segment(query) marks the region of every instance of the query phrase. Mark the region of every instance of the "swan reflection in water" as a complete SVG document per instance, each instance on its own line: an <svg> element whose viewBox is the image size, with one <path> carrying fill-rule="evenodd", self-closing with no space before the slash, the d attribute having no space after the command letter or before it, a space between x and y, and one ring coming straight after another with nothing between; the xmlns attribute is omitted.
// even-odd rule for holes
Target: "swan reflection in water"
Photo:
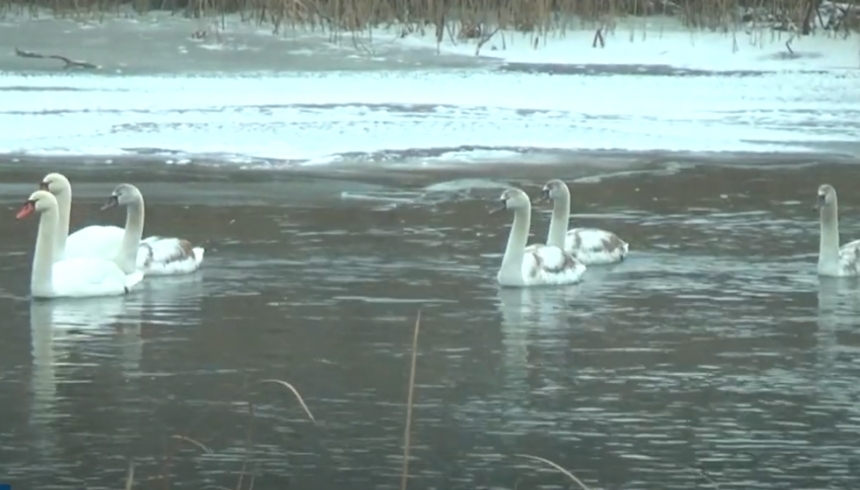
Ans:
<svg viewBox="0 0 860 490"><path fill-rule="evenodd" d="M138 294L129 296L129 300L134 303L134 307L145 311L148 324L171 325L186 325L198 323L202 316L202 304L205 293L203 276L204 270L193 274L174 276L158 277L151 280L145 280ZM213 291L210 295L219 296L218 291Z"/></svg>
<svg viewBox="0 0 860 490"><path fill-rule="evenodd" d="M63 395L57 393L58 383L90 382L92 378L92 366L100 366L107 353L101 351L108 350L107 356L116 359L125 371L135 371L139 369L142 352L139 317L133 313L130 319L127 297L107 297L101 298L42 300L31 301L30 310L31 344L33 366L30 382L30 423L37 436L34 442L43 457L51 459L58 446L51 424L66 414L58 413L57 406ZM73 354L80 354L81 361L75 362L71 360ZM85 362L93 356L100 358L97 362Z"/></svg>
<svg viewBox="0 0 860 490"><path fill-rule="evenodd" d="M541 359L554 350L567 351L566 347L561 345L567 341L574 309L571 305L581 294L581 285L572 285L558 288L500 288L498 295L501 317L502 343L504 347L504 366L507 390L517 393L516 398L527 400L535 390L546 389L546 382L533 387L529 385L528 377L532 368L539 368L542 363Z"/></svg>
<svg viewBox="0 0 860 490"><path fill-rule="evenodd" d="M816 384L821 389L835 380L843 379L847 373L838 373L834 371L844 367L844 359L841 364L838 355L850 346L840 345L840 333L849 343L851 337L860 325L860 281L855 278L843 278L819 277L816 343L819 358L817 363L818 369ZM833 395L844 397L849 394L845 392L844 387L833 386ZM856 396L860 392L853 390L852 396ZM850 403L846 404L854 407L854 403ZM854 413L860 413L859 409Z"/></svg>

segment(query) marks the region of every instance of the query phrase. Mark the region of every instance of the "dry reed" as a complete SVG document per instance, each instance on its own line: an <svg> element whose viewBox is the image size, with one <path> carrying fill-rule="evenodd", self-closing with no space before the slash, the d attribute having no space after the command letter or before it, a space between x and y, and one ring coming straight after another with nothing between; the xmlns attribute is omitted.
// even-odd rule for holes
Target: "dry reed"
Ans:
<svg viewBox="0 0 860 490"><path fill-rule="evenodd" d="M415 377L417 356L418 338L420 326L421 313L419 309L417 315L414 330L413 339L411 365L408 387L406 419L404 434L404 452L402 468L401 485L401 490L406 490L408 479L409 456L411 443L411 430Z"/></svg>
<svg viewBox="0 0 860 490"><path fill-rule="evenodd" d="M134 479L134 466L133 461L129 461L129 466L126 481L125 490L131 490L133 485Z"/></svg>
<svg viewBox="0 0 860 490"><path fill-rule="evenodd" d="M316 421L314 417L298 391L295 387L289 383L285 381L276 379L266 379L259 382L262 383L274 383L279 384L288 388L295 396L303 409L308 416L311 421L315 423Z"/></svg>
<svg viewBox="0 0 860 490"><path fill-rule="evenodd" d="M408 472L411 443L411 433L418 346L418 342L421 319L420 309L417 313L413 334L411 362L408 385L406 408L406 417L404 433L403 460L401 478L401 490L406 490L409 476ZM251 449L253 425L255 414L253 404L248 403L250 420L246 440L246 457L243 463L235 489L231 489L221 486L209 486L205 488L221 490L241 490ZM528 454L514 454L514 456L544 463L566 476L583 490L592 490L572 473L560 465L548 459ZM274 383L288 388L294 395L312 422L316 421L301 395L293 385L285 381L276 379L259 380L259 383ZM166 459L167 463L159 477L153 479L163 480L165 490L170 487L169 471L174 447L170 445ZM170 438L189 443L200 449L205 453L212 453L211 449L204 444L187 436L179 435L174 435ZM134 483L134 466L133 461L129 461L125 490L132 490ZM695 471L715 486L719 486L703 471L684 466L683 468ZM253 490L255 476L252 472L248 490Z"/></svg>
<svg viewBox="0 0 860 490"><path fill-rule="evenodd" d="M498 29L514 30L542 35L580 28L612 29L619 18L658 15L675 16L687 26L696 29L725 29L743 22L753 22L780 30L797 30L805 33L812 29L817 17L821 24L835 31L860 30L860 0L844 0L838 5L846 5L836 21L830 22L822 17L821 0L460 0L456 1L434 0L162 0L158 2L147 0L0 0L0 14L11 11L36 13L40 9L49 9L58 16L119 12L130 7L140 13L155 10L179 12L191 18L223 17L227 14L240 14L243 20L274 25L274 31L287 27L295 29L326 30L336 37L338 32L356 32L382 26L399 26L404 37L412 32L430 30L440 43L445 36L486 41Z"/></svg>
<svg viewBox="0 0 860 490"><path fill-rule="evenodd" d="M172 438L175 439L187 442L197 447L206 453L212 453L211 449L210 449L205 445L200 442L193 439L189 437L181 435L173 435Z"/></svg>
<svg viewBox="0 0 860 490"><path fill-rule="evenodd" d="M516 454L516 456L538 461L545 463L549 465L558 471L567 476L574 482L583 490L591 490L585 484L569 471L557 464L547 459L535 456L524 454Z"/></svg>

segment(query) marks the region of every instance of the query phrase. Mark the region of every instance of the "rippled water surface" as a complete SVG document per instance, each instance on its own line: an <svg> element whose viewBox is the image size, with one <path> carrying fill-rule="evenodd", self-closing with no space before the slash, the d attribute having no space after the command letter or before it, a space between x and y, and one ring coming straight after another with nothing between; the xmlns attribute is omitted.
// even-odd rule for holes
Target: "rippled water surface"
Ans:
<svg viewBox="0 0 860 490"><path fill-rule="evenodd" d="M589 485L602 488L856 488L860 481L860 384L860 292L856 281L816 278L817 217L811 208L818 183L831 182L841 192L843 240L858 238L857 199L850 184L856 172L851 165L762 165L755 168L687 162L650 163L641 155L634 172L601 172L591 165L489 167L465 172L342 173L238 172L192 167L67 167L75 189L73 228L102 220L122 222L118 213L99 214L96 207L117 181L135 181L147 198L147 233L182 235L207 247L204 270L184 278L152 278L127 298L32 303L26 296L36 221L16 222L11 216L48 169L32 163L26 171L3 169L0 196L3 204L0 306L6 321L0 323L0 475L18 488L119 488L132 459L139 488L156 488L167 477L172 488L235 488L241 469L254 476L254 488L397 488L399 480L412 335L417 311L422 310L416 380L410 488L531 488L566 485L565 478L515 454L545 457L571 470ZM502 291L493 283L511 216L486 214L505 184L519 185L534 195L546 179L564 177L572 188L574 222L611 229L632 243L628 261L612 267L591 267L583 284L564 288ZM288 389L265 379L287 380L300 391L317 422L311 423ZM536 207L532 231L542 240L548 224L547 208Z"/></svg>

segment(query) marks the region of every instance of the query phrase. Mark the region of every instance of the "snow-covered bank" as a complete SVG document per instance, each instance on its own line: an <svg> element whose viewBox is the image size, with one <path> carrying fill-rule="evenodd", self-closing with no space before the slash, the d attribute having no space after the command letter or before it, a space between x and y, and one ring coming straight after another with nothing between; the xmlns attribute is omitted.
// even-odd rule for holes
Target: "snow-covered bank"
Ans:
<svg viewBox="0 0 860 490"><path fill-rule="evenodd" d="M601 30L605 45L595 44L594 24L572 20L564 23L573 29L556 29L544 34L488 29L489 40L459 39L461 24L451 21L440 44L436 43L434 26L397 25L356 32L332 32L282 26L276 34L269 25L244 21L238 14L216 19L185 19L162 12L152 12L142 16L73 19L8 17L0 20L0 44L11 48L0 52L0 70L61 72L61 61L15 57L13 47L89 61L104 67L98 73L146 74L163 73L266 72L344 70L382 70L474 67L494 63L661 66L709 71L819 71L860 69L860 35L818 27L811 35L797 36L795 32L750 23L720 32L688 29L675 17L657 16L621 18Z"/></svg>
<svg viewBox="0 0 860 490"><path fill-rule="evenodd" d="M0 153L54 155L158 154L175 162L197 157L248 162L256 159L323 164L346 160L381 161L449 158L453 161L515 159L522 155L589 150L719 152L821 152L860 155L860 101L857 97L860 69L848 66L860 40L814 35L793 41L796 57L785 56L784 39L752 33L720 34L681 30L678 24L619 25L606 35L606 48L591 48L593 30L540 38L536 46L528 35L499 32L483 46L480 58L474 55L475 42L443 42L439 55L429 32L401 37L394 28L335 42L327 34L299 31L272 35L271 31L227 17L225 30L214 39L196 40L190 37L197 22L153 17L107 21L103 24L50 19L28 22L11 30L0 28L0 42L28 42L23 49L69 49L69 54L110 67L91 72L11 70L0 52L0 125ZM513 63L591 65L575 75L556 76L506 69ZM696 76L674 76L673 70L640 70L644 65L699 69ZM4 53L18 63L48 63L56 60L25 59Z"/></svg>
<svg viewBox="0 0 860 490"><path fill-rule="evenodd" d="M661 17L629 18L617 23L613 29L602 32L605 43L603 47L595 43L595 29L584 29L564 33L552 32L545 36L535 34L500 30L486 41L475 39L456 39L448 35L437 45L434 33L428 30L408 33L401 41L405 46L435 49L442 53L490 57L508 62L541 64L646 65L658 65L714 71L785 71L854 70L860 68L860 36L820 30L815 35L795 36L788 32L762 28L745 29L729 32L694 31L683 27L677 19ZM790 50L785 44L790 40Z"/></svg>
<svg viewBox="0 0 860 490"><path fill-rule="evenodd" d="M223 158L249 157L320 163L369 158L396 159L398 155L433 154L434 149L475 147L474 158L498 158L493 149L558 151L603 150L718 152L722 151L769 152L830 151L860 142L860 102L855 95L860 73L838 77L793 73L746 76L668 77L614 76L554 76L490 71L457 70L453 71L331 72L262 77L186 77L8 76L0 78L0 152L56 155L87 154L117 155L131 152L162 155L173 160L195 155Z"/></svg>

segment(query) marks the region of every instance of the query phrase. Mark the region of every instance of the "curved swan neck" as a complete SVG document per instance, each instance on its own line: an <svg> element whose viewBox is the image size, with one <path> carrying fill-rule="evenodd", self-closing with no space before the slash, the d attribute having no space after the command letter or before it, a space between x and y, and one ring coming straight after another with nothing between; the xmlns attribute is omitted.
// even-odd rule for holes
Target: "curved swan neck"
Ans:
<svg viewBox="0 0 860 490"><path fill-rule="evenodd" d="M531 208L530 207L517 208L514 213L514 217L504 255L501 268L503 272L508 272L520 274L530 227Z"/></svg>
<svg viewBox="0 0 860 490"><path fill-rule="evenodd" d="M832 206L822 207L820 211L820 253L819 262L828 261L839 261L839 241L838 218L838 211L836 201Z"/></svg>
<svg viewBox="0 0 860 490"><path fill-rule="evenodd" d="M55 237L58 225L58 210L54 208L42 212L40 219L34 254L31 277L31 294L42 296L50 295L53 290L53 279L52 275L53 269L55 245L56 241Z"/></svg>
<svg viewBox="0 0 860 490"><path fill-rule="evenodd" d="M54 258L58 259L64 256L65 247L70 228L70 210L72 195L70 186L55 196L58 204L58 211L59 215L57 221L57 231L55 241Z"/></svg>
<svg viewBox="0 0 860 490"><path fill-rule="evenodd" d="M562 194L559 198L554 200L553 209L547 239L547 245L554 246L564 249L570 213L570 194L566 184L560 187Z"/></svg>
<svg viewBox="0 0 860 490"><path fill-rule="evenodd" d="M137 200L127 205L127 212L125 229L117 262L121 269L127 274L132 273L136 269L137 251L142 238L145 214L145 208L142 195Z"/></svg>

